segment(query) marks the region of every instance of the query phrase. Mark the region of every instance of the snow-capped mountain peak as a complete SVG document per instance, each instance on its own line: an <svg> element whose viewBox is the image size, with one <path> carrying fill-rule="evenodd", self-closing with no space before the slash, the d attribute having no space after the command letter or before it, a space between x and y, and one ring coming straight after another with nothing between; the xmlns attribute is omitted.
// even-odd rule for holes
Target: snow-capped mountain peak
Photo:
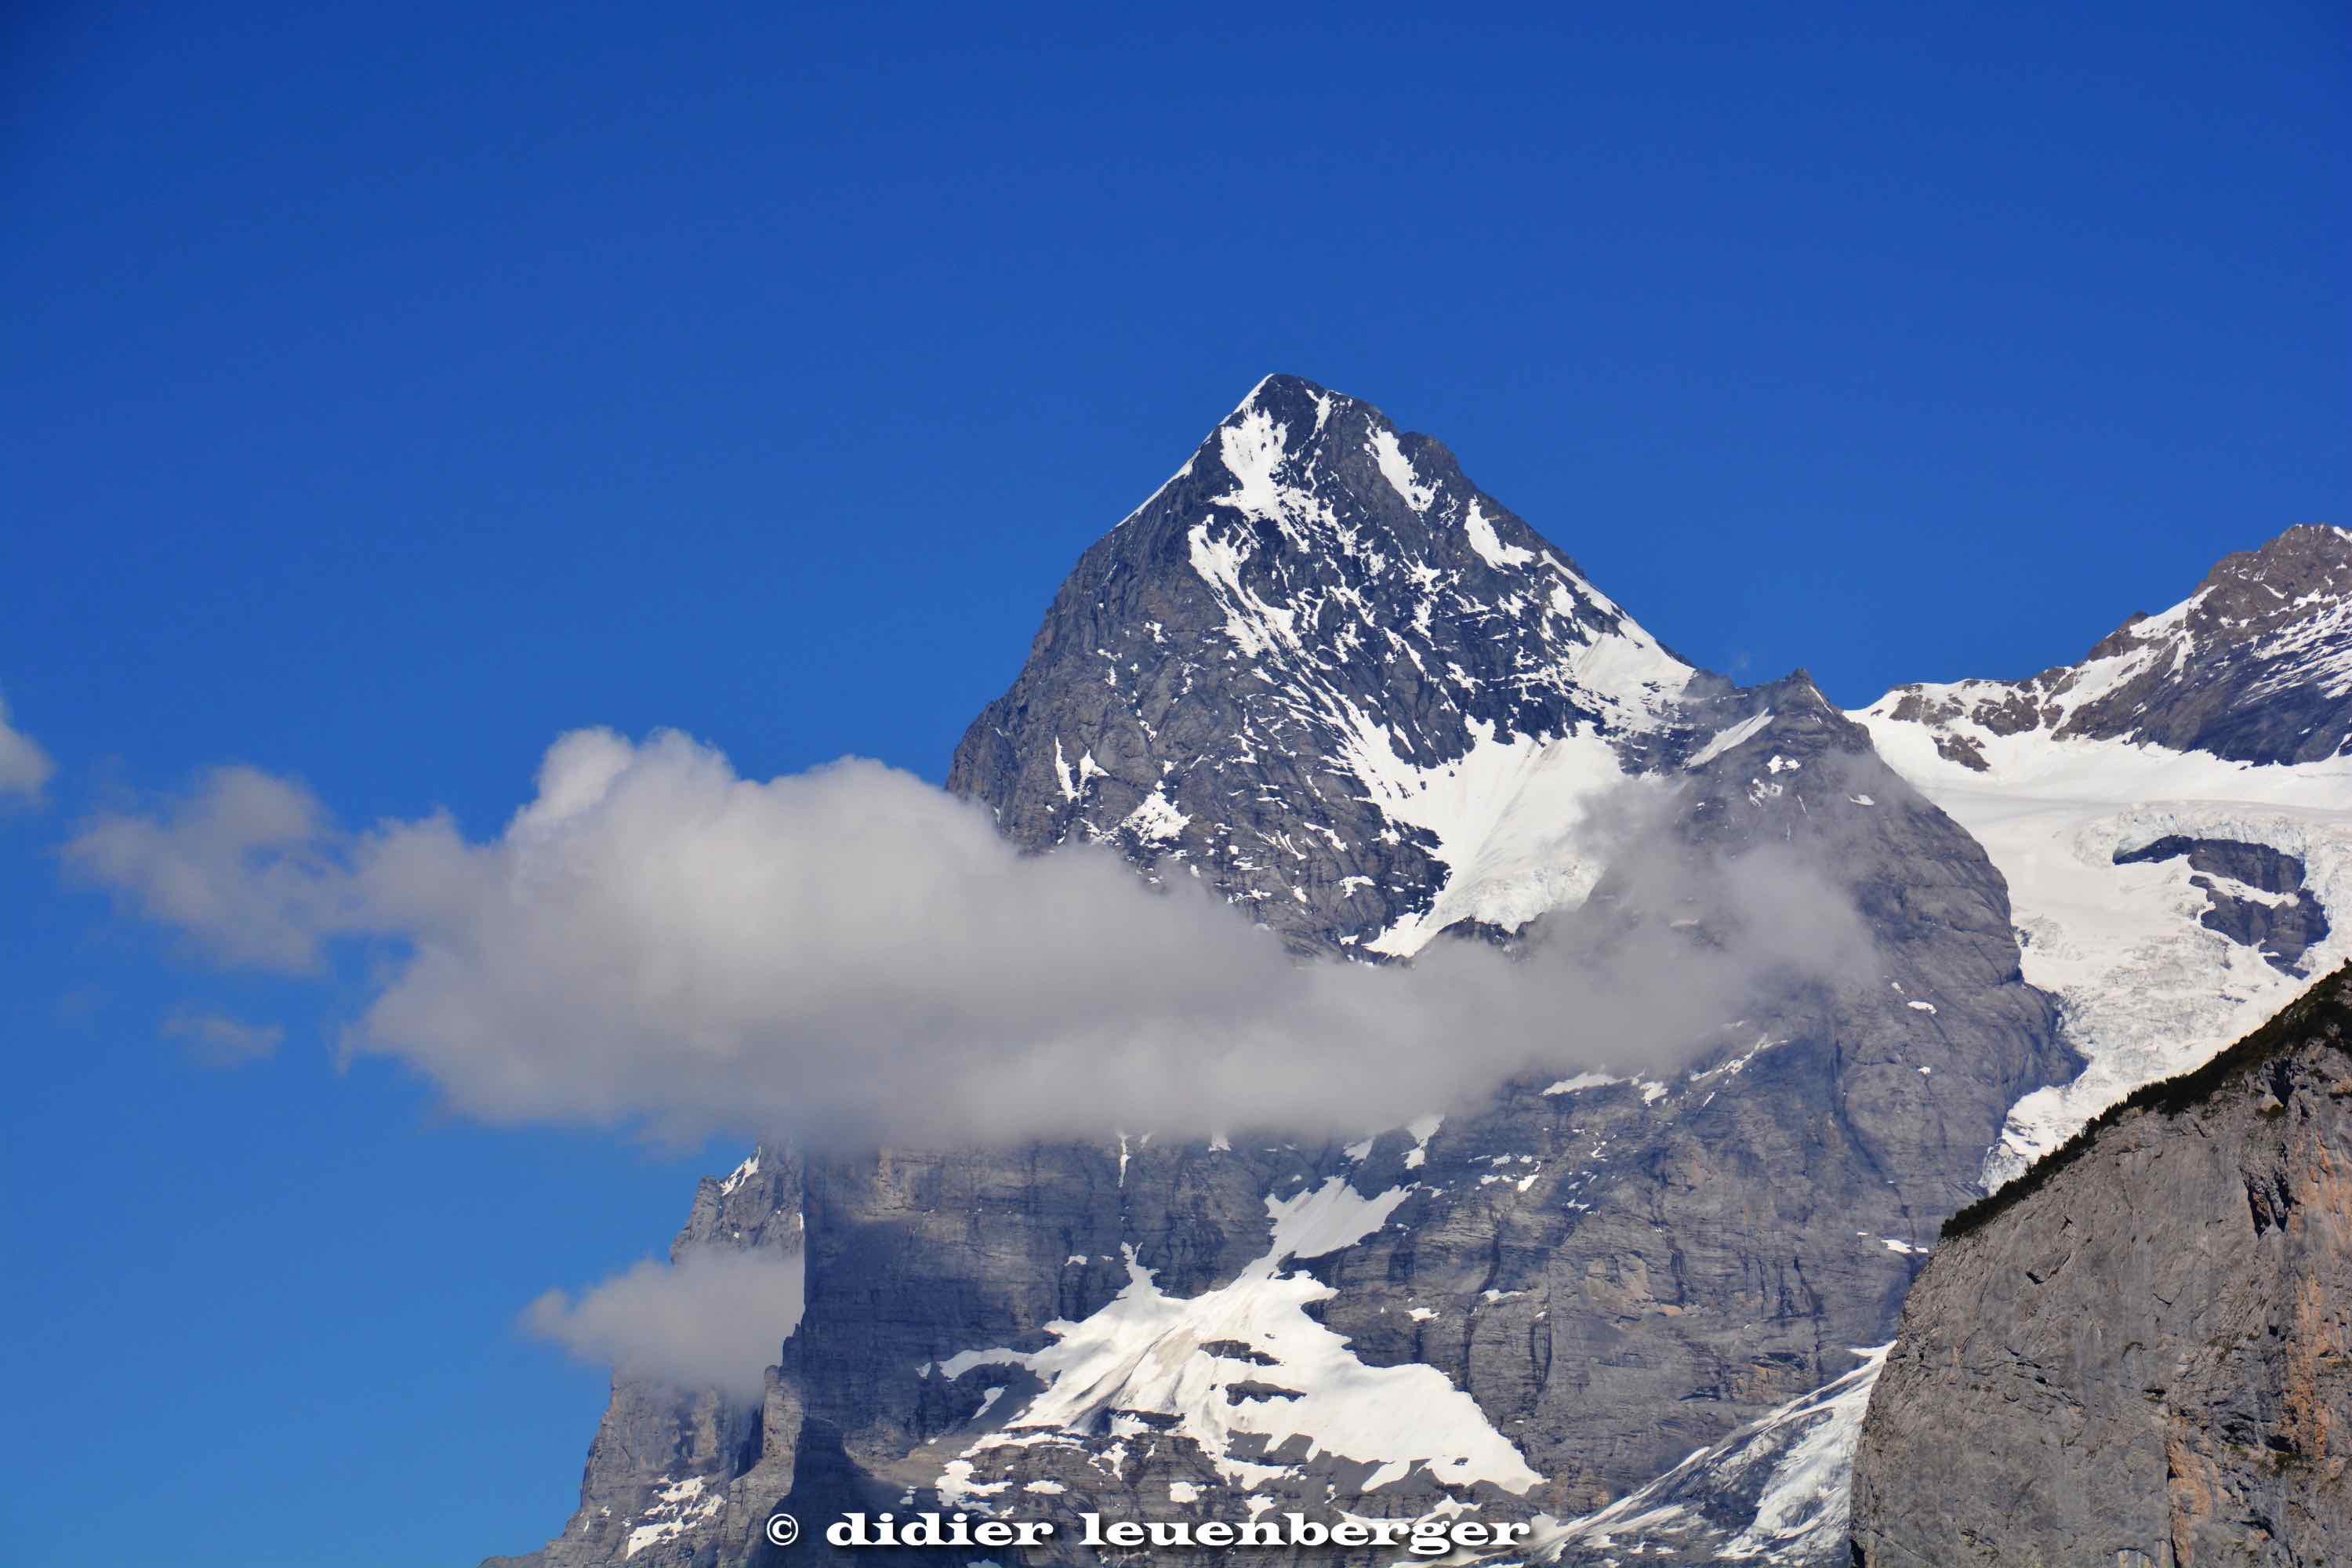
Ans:
<svg viewBox="0 0 2352 1568"><path fill-rule="evenodd" d="M1305 948L1411 952L1443 925L1469 917L1511 927L1588 890L1597 871L1559 847L1582 800L1623 776L1695 674L1531 527L1470 482L1442 443L1399 429L1374 406L1291 375L1263 379L1152 498L1087 552L1049 613L1035 658L1012 691L977 721L960 749L950 786L990 802L1013 837L1043 847L1076 836L1115 842L1162 875L1197 876Z"/></svg>
<svg viewBox="0 0 2352 1568"><path fill-rule="evenodd" d="M2121 739L2205 752L2239 762L2292 763L2335 756L2352 747L2352 530L2319 525L2292 527L2260 549L2224 557L2190 596L2158 614L2136 616L2092 648L2083 660L2013 682L1974 680L1900 687L1870 707L1871 714L1928 728L1946 759L1983 772L1991 739L2036 731L2056 738Z"/></svg>
<svg viewBox="0 0 2352 1568"><path fill-rule="evenodd" d="M1220 420L1171 479L1087 552L1055 597L1018 679L967 731L949 782L1024 846L1116 845L1148 880L1198 879L1304 952L1410 956L1447 927L1507 928L1582 901L1602 875L1583 829L1601 792L1654 790L1661 831L1698 854L1791 856L1866 924L1874 969L1858 983L1743 996L1687 1061L1592 1072L1588 1044L1611 1026L1568 1007L1527 1032L1528 1074L1404 1125L1324 1140L1247 1121L1202 1144L1116 1131L1018 1148L833 1150L799 1164L808 1289L760 1410L725 1422L628 1387L583 1502L589 1531L535 1558L547 1568L683 1568L756 1560L760 1520L782 1498L804 1518L875 1506L1047 1517L1236 1518L1267 1510L1559 1520L1606 1555L1629 1530L1649 1558L1669 1541L1741 1560L1827 1562L1842 1549L1843 1461L1868 1381L1836 1347L1880 1343L1935 1223L1959 1202L2011 1105L2068 1069L2046 998L2023 984L2002 879L1958 826L1905 785L1802 673L1748 691L1693 671L1531 528L1469 481L1450 452L1351 397L1276 375ZM706 1188L714 1214L783 1178L761 1167ZM1579 925L1612 930L1627 908L1603 896ZM2265 868L2206 857L2233 879Z"/></svg>

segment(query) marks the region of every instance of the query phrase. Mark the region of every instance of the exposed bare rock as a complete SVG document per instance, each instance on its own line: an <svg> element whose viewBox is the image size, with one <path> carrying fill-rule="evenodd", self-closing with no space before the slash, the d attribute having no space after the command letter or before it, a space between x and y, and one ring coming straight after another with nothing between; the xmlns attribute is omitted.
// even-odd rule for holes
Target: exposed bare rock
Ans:
<svg viewBox="0 0 2352 1568"><path fill-rule="evenodd" d="M583 1476L580 1505L562 1534L536 1553L489 1560L483 1568L585 1568L624 1561L647 1568L706 1568L719 1561L719 1542L731 1542L740 1561L740 1545L764 1518L772 1499L788 1490L802 1423L796 1391L770 1373L765 1400L751 1407L711 1389L688 1389L645 1378L617 1375ZM673 1263L703 1249L743 1250L792 1258L803 1250L802 1168L799 1159L782 1145L762 1145L727 1178L702 1179L688 1219L670 1247ZM779 1323L779 1343L790 1325Z"/></svg>
<svg viewBox="0 0 2352 1568"><path fill-rule="evenodd" d="M2314 1568L2352 1561L2352 968L2344 969L2200 1071L2143 1089L1999 1194L1958 1215L1913 1292L1864 1421L1853 1496L1854 1563L1874 1568L2138 1564L2153 1568Z"/></svg>
<svg viewBox="0 0 2352 1568"><path fill-rule="evenodd" d="M2158 615L2137 615L2094 647L2083 660L2013 682L1979 679L1900 688L1887 698L1890 719L1929 726L1948 759L1982 769L1981 746L1967 731L1970 726L2000 736L2041 730L2056 738L2122 739L2259 763L2295 763L2338 756L2352 745L2352 530L2308 523L2290 529L2255 551L2234 553L2217 563L2190 598Z"/></svg>

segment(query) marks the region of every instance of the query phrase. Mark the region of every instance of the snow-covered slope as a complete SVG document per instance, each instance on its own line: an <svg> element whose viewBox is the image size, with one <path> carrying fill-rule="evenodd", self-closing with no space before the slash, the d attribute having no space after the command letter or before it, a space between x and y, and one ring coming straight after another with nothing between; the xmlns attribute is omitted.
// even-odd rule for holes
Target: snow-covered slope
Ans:
<svg viewBox="0 0 2352 1568"><path fill-rule="evenodd" d="M1612 1568L1630 1560L1660 1565L1752 1563L1788 1568L1844 1568L1851 1466L1871 1394L1891 1345L1853 1349L1859 1364L1827 1384L1789 1402L1717 1444L1695 1451L1665 1473L1592 1513L1563 1521L1544 1518L1517 1559L1580 1568Z"/></svg>
<svg viewBox="0 0 2352 1568"><path fill-rule="evenodd" d="M2038 732L2058 739L2119 739L2249 762L2287 764L2339 757L2352 742L2352 530L2309 524L2289 529L2259 550L2224 557L2188 599L2158 615L2136 616L2095 646L2083 660L2015 682L1973 680L1899 688L1873 708L1934 730L1945 759L1975 769L1988 764L1979 753L1983 736Z"/></svg>
<svg viewBox="0 0 2352 1568"><path fill-rule="evenodd" d="M1350 1247L1383 1225L1415 1189L1398 1185L1368 1198L1336 1175L1286 1197L1265 1200L1273 1232L1265 1253L1228 1284L1189 1298L1170 1297L1126 1248L1127 1288L1083 1321L1048 1324L1053 1344L1033 1352L999 1349L963 1352L933 1366L937 1376L984 1378L1015 1366L1043 1381L1036 1393L1007 1400L988 1396L979 1417L991 1427L949 1461L938 1487L943 1497L983 1497L1020 1478L1040 1443L1082 1450L1097 1464L1134 1438L1171 1435L1192 1441L1225 1480L1245 1489L1300 1474L1303 1465L1353 1461L1355 1493L1367 1496L1420 1469L1431 1482L1523 1493L1541 1480L1475 1403L1436 1369L1423 1364L1368 1365L1307 1310L1335 1295L1333 1289L1291 1264Z"/></svg>
<svg viewBox="0 0 2352 1568"><path fill-rule="evenodd" d="M1445 925L1469 918L1508 929L1584 896L1600 872L1572 842L1587 802L1634 772L1695 673L1523 521L1469 481L1442 444L1399 430L1371 405L1285 375L1262 381L1161 489L1088 552L1055 603L1029 669L974 723L959 750L950 786L988 801L1015 840L1043 847L1082 836L1116 843L1156 874L1201 878L1307 951L1349 947L1406 957Z"/></svg>
<svg viewBox="0 0 2352 1568"><path fill-rule="evenodd" d="M2259 1023L2352 952L2352 737L2343 700L2352 691L2352 532L2298 527L2259 552L2227 559L2189 599L2110 636L2083 662L2012 684L1977 680L1900 688L1855 714L1886 761L1981 842L2008 881L2027 978L2062 1000L2067 1038L2089 1063L2076 1081L2034 1092L2016 1107L1985 1174L1997 1184L2137 1086L2194 1066ZM2232 755L2158 739L2201 739Z"/></svg>

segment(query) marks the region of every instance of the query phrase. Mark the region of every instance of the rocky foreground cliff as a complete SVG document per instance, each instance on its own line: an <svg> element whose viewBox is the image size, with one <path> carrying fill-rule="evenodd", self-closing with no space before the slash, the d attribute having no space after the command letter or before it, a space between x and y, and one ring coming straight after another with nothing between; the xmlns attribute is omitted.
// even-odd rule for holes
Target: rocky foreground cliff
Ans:
<svg viewBox="0 0 2352 1568"><path fill-rule="evenodd" d="M2140 1091L2008 1188L1958 1215L1908 1300L1899 1339L1875 1384L1855 1462L1852 1506L1856 1568L2116 1564L2118 1568L2216 1568L2226 1563L2307 1567L2352 1562L2352 965L2201 1069Z"/></svg>

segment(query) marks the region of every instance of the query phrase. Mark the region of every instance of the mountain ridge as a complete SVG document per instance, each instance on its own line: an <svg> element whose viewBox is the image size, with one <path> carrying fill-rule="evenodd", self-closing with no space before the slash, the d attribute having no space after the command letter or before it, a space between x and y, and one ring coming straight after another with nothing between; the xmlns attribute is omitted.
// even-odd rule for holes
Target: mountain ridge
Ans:
<svg viewBox="0 0 2352 1568"><path fill-rule="evenodd" d="M1975 681L1898 687L1853 714L1894 768L1965 826L2001 868L2018 912L2026 974L2066 1008L2068 1040L2090 1060L2080 1079L2032 1095L2014 1110L1984 1174L1995 1185L2139 1085L2181 1072L2252 1028L2352 951L2352 531L2299 524L2256 549L2224 557L2189 596L2157 616L2135 616L2075 665L2054 668L2021 683Z"/></svg>
<svg viewBox="0 0 2352 1568"><path fill-rule="evenodd" d="M958 747L947 787L987 803L1014 841L1042 848L1077 834L1117 843L1147 868L1178 860L1224 896L1259 903L1259 917L1300 950L1418 945L1397 923L1432 910L1447 838L1481 792L1558 785L1553 813L1573 812L1590 780L1622 775L1621 757L1695 675L1513 512L1472 485L1439 442L1409 442L1376 408L1294 377L1265 377L1153 497L1084 553L1048 613L1023 676L976 720ZM1220 780L1246 771L1255 800L1236 811ZM1255 672L1257 684L1206 679L1234 663ZM1551 867L1561 889L1574 889L1588 868ZM1547 766L1545 747L1576 749L1573 767ZM1533 912L1553 895L1531 887L1518 901ZM1428 686L1445 688L1445 700L1419 700Z"/></svg>
<svg viewBox="0 0 2352 1568"><path fill-rule="evenodd" d="M1875 976L1759 999L1684 1069L1653 1078L1570 1071L1507 1085L1488 1102L1341 1143L1299 1145L1275 1132L1176 1145L1120 1132L1013 1151L903 1149L806 1157L800 1198L809 1260L805 1313L772 1373L757 1458L687 1476L708 1458L663 1456L595 1501L640 1530L677 1521L666 1492L694 1481L728 1499L723 1517L643 1542L642 1568L721 1568L768 1558L740 1525L782 1497L804 1516L870 1503L1234 1518L1263 1501L1395 1512L1467 1508L1574 1523L1672 1476L1674 1505L1706 1521L1656 1560L1699 1563L1734 1541L1806 1563L1842 1552L1846 1415L1876 1371L1850 1347L1882 1345L1939 1225L1966 1202L2013 1105L2077 1070L2050 999L2031 982L2008 877L1954 814L1927 726L1869 710L1843 714L1804 674L1744 689L1676 657L1528 524L1472 485L1441 443L1399 431L1378 409L1289 376L1263 380L1165 484L1087 552L1049 607L1021 676L966 731L949 779L1027 849L1092 840L1119 848L1146 881L1195 876L1303 956L1405 961L1440 933L1508 943L1555 928L1606 929L1626 867L1595 858L1579 828L1618 789L1659 801L1666 843L1733 858L1773 844L1842 889L1875 943ZM1333 1397L1347 1382L1412 1367L1457 1447L1412 1452L1402 1424L1360 1422ZM1174 1367L1211 1405L1134 1375L1129 1355ZM1330 1248L1302 1253L1284 1227L1311 1210ZM553 1545L543 1568L614 1561Z"/></svg>
<svg viewBox="0 0 2352 1568"><path fill-rule="evenodd" d="M2054 737L2145 742L2239 762L2292 764L2339 756L2352 744L2352 529L2299 523L2253 550L2225 555L2186 599L2158 614L2135 614L2074 664L2055 666L2021 681L1966 680L1899 686L1870 706L1895 721L1923 724L1937 734L1941 755L1984 772L1983 738L2040 730Z"/></svg>

